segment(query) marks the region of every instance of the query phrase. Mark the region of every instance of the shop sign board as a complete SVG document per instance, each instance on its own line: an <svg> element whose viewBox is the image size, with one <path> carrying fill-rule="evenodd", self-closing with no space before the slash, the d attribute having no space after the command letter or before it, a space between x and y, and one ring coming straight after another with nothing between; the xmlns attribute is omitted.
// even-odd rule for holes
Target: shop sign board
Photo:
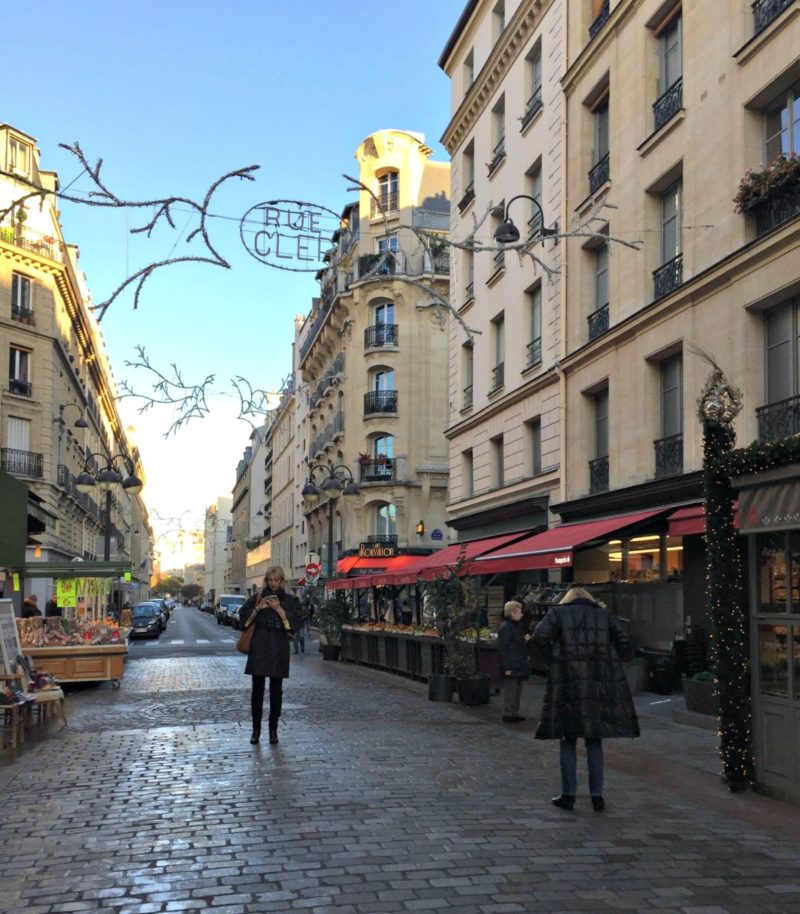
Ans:
<svg viewBox="0 0 800 914"><path fill-rule="evenodd" d="M386 558L395 557L397 553L396 547L388 545L369 543L359 543L358 554L359 558Z"/></svg>
<svg viewBox="0 0 800 914"><path fill-rule="evenodd" d="M13 605L11 599L0 599L0 653L5 673L10 674L16 663L16 657L22 653Z"/></svg>

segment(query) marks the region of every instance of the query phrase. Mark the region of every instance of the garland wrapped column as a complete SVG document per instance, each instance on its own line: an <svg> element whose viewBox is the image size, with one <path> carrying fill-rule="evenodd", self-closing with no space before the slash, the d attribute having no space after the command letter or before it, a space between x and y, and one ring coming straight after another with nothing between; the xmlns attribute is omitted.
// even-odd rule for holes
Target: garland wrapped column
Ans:
<svg viewBox="0 0 800 914"><path fill-rule="evenodd" d="M733 519L733 491L728 458L736 441L732 423L741 408L741 392L729 383L720 368L712 360L713 370L698 401L699 415L703 429L704 467L704 490L706 510L707 599L713 621L712 661L716 674L720 700L720 753L726 782L732 791L745 789L754 783L755 769L752 750L752 730L749 655L748 616L744 591L742 566Z"/></svg>

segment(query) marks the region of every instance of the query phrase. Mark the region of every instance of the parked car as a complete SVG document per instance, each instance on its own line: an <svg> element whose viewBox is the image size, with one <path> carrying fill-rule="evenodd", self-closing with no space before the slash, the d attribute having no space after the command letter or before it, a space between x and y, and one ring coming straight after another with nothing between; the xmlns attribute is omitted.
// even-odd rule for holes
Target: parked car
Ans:
<svg viewBox="0 0 800 914"><path fill-rule="evenodd" d="M238 629L238 615L239 609L246 599L246 596L241 594L224 594L219 597L218 606L216 616L218 624L226 624Z"/></svg>
<svg viewBox="0 0 800 914"><path fill-rule="evenodd" d="M153 598L146 602L154 603L158 608L162 619L162 630L166 629L170 614L169 610L166 606L166 601L161 598Z"/></svg>
<svg viewBox="0 0 800 914"><path fill-rule="evenodd" d="M205 613L211 614L215 614L215 608L213 604L209 601L203 601L202 603L198 604L201 611Z"/></svg>
<svg viewBox="0 0 800 914"><path fill-rule="evenodd" d="M132 610L132 627L129 638L159 638L162 630L162 617L159 607L154 603L146 602L135 605Z"/></svg>

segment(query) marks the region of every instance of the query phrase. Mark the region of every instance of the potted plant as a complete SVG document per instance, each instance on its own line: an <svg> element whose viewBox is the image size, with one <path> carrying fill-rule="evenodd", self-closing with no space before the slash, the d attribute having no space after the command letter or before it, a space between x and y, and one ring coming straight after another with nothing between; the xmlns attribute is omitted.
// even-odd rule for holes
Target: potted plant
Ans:
<svg viewBox="0 0 800 914"><path fill-rule="evenodd" d="M720 713L719 698L716 683L716 674L711 671L702 671L683 679L683 685L687 711L718 717Z"/></svg>
<svg viewBox="0 0 800 914"><path fill-rule="evenodd" d="M469 604L468 592L458 574L460 563L453 569L447 569L445 576L422 584L424 611L444 648L444 674L432 674L429 678L429 700L450 700L456 688L463 704L481 704L489 702L490 685L489 676L477 675L475 667L475 645L466 633L474 628L474 610Z"/></svg>
<svg viewBox="0 0 800 914"><path fill-rule="evenodd" d="M372 461L371 456L367 453L363 452L359 452L358 459L358 463L363 466L369 465Z"/></svg>
<svg viewBox="0 0 800 914"><path fill-rule="evenodd" d="M333 596L323 600L315 611L314 620L320 635L320 647L324 660L338 660L340 655L342 634L342 627L352 621L352 610L347 595L344 591L336 591Z"/></svg>
<svg viewBox="0 0 800 914"><path fill-rule="evenodd" d="M786 155L780 154L768 166L759 170L748 169L740 182L734 201L736 213L748 213L785 195L800 193L800 157L796 154Z"/></svg>

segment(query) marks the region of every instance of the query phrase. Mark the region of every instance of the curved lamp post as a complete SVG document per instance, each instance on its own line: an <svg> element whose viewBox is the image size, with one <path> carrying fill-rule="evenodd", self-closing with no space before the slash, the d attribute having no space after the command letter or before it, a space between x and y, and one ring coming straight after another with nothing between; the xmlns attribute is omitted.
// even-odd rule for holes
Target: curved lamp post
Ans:
<svg viewBox="0 0 800 914"><path fill-rule="evenodd" d="M53 422L58 422L63 430L65 425L64 412L70 407L74 407L79 410L80 415L73 424L73 428L85 429L89 427L88 423L84 417L82 407L77 403L71 401L67 403L59 405L59 417L54 417Z"/></svg>
<svg viewBox="0 0 800 914"><path fill-rule="evenodd" d="M509 209L511 204L518 199L526 199L532 202L538 210L541 217L541 226L539 234L542 238L557 235L557 228L547 228L544 224L544 214L541 205L537 199L529 195L519 194L511 198L506 205L503 223L495 230L494 237L495 241L500 244L507 244L519 242L520 236L520 232L509 215Z"/></svg>
<svg viewBox="0 0 800 914"><path fill-rule="evenodd" d="M100 453L92 453L86 457L84 469L75 480L75 488L80 492L86 494L91 493L96 486L105 493L104 561L110 561L111 513L111 492L116 485L120 485L129 495L135 495L142 491L143 483L135 474L133 463L127 455L117 454L110 456ZM93 475L89 470L89 462L94 458L98 458L106 464ZM121 460L128 475L124 477L117 469L115 464L116 460Z"/></svg>
<svg viewBox="0 0 800 914"><path fill-rule="evenodd" d="M349 468L342 464L314 464L309 468L307 480L302 490L302 497L310 507L316 506L322 493L328 496L328 577L332 579L334 575L333 558L333 544L334 512L336 502L341 495L347 500L353 500L360 496L360 490ZM321 486L315 482L315 474L321 478Z"/></svg>

